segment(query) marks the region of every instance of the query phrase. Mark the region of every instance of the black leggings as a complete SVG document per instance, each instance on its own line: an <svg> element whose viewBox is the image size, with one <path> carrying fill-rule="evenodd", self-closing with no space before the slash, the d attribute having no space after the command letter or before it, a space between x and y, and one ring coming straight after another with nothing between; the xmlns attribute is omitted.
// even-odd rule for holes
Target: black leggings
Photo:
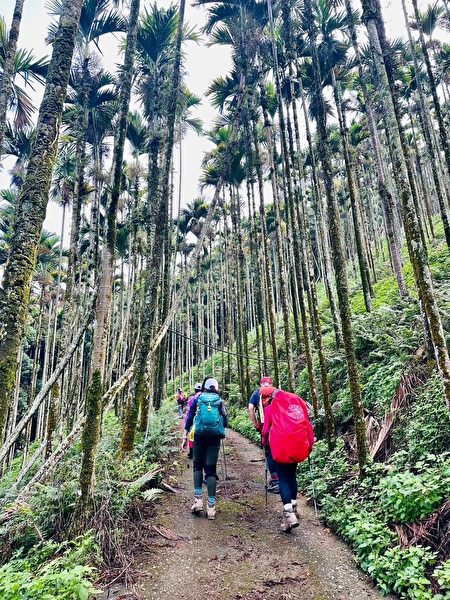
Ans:
<svg viewBox="0 0 450 600"><path fill-rule="evenodd" d="M195 489L201 489L203 482L203 472L204 470L208 491L208 497L215 497L216 493L217 479L216 467L219 454L221 439L217 437L198 436L196 434L194 438L193 457L194 485Z"/></svg>
<svg viewBox="0 0 450 600"><path fill-rule="evenodd" d="M279 487L281 499L284 505L286 504L290 504L292 500L297 500L298 488L296 476L297 467L297 463L289 464L274 463L276 464L276 469L279 479Z"/></svg>

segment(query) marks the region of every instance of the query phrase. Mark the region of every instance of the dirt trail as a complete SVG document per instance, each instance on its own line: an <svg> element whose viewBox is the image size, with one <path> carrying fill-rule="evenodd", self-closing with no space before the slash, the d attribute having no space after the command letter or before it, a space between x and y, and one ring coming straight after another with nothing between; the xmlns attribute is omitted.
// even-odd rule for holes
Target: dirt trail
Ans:
<svg viewBox="0 0 450 600"><path fill-rule="evenodd" d="M192 470L186 467L179 480L179 494L167 494L159 506L155 525L159 530L150 541L152 549L140 557L137 567L145 575L135 589L139 595L127 595L123 590L109 593L109 599L140 598L144 600L159 600L163 599L196 600L204 598L210 600L286 600L291 599L314 600L382 599L380 595L357 567L350 551L318 522L313 511L302 501L300 505L301 526L289 536L278 532L281 506L278 496L269 495L269 506L266 513L264 497L264 469L261 450L235 432L230 432L226 442L228 470L227 499L223 483L219 483L218 496L218 511L216 522L193 516L189 512L192 501ZM179 539L169 540L159 534L173 534ZM219 463L218 472L220 477L222 467Z"/></svg>

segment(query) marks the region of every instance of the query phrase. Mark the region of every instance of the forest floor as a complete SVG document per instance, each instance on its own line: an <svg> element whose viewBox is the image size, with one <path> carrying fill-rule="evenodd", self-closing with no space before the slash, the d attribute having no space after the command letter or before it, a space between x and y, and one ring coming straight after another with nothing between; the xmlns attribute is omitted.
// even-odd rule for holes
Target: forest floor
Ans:
<svg viewBox="0 0 450 600"><path fill-rule="evenodd" d="M288 535L279 532L281 502L278 496L269 495L268 509L265 508L264 469L261 450L237 433L230 431L226 441L228 479L226 487L219 481L217 514L215 522L190 515L190 508L192 501L192 468L186 464L178 477L176 494L166 494L158 506L158 513L151 525L147 549L138 555L134 567L141 575L133 590L114 585L105 592L102 600L159 600L163 598L185 600L204 598L210 600L286 600L291 599L314 600L374 600L382 597L358 568L350 550L323 526L303 498L300 503L300 527ZM219 462L218 473L221 478L222 468Z"/></svg>

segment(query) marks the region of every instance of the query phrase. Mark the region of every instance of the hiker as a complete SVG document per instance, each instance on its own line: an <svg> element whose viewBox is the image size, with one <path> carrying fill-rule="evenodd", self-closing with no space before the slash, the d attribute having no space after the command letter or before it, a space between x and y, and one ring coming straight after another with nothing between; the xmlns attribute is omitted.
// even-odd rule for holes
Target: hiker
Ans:
<svg viewBox="0 0 450 600"><path fill-rule="evenodd" d="M273 380L269 377L262 377L260 381L260 387L255 390L252 395L249 402L248 409L249 415L253 425L261 435L264 422L264 413L265 407L263 404L261 396L261 388L271 386L273 385ZM277 494L279 493L279 487L278 476L274 462L271 454L270 447L265 446L266 467L270 473L270 480L267 486L267 492Z"/></svg>
<svg viewBox="0 0 450 600"><path fill-rule="evenodd" d="M217 476L216 468L220 449L221 441L225 436L225 429L227 425L227 416L224 403L219 394L219 386L217 380L213 378L206 378L203 384L201 393L198 398L194 400L190 408L186 419L182 445L183 452L186 448L188 433L194 424L195 430L193 451L194 491L195 497L191 512L197 515L203 512L204 508L203 499L203 482L205 477L208 494L206 517L211 520L215 519L216 511L216 498Z"/></svg>
<svg viewBox="0 0 450 600"><path fill-rule="evenodd" d="M302 462L308 458L314 444L314 433L305 402L297 395L269 386L261 387L261 394L263 401L271 398L265 411L265 419L262 432L262 442L265 447L269 446L274 460L279 479L280 494L283 505L283 517L280 530L287 533L299 525L297 509L297 497L298 491L296 475L298 463Z"/></svg>
<svg viewBox="0 0 450 600"><path fill-rule="evenodd" d="M185 420L185 426L187 421L190 409L194 401L197 400L201 393L202 387L202 383L196 383L194 387L194 394L189 397L187 403L186 415ZM193 450L194 440L195 428L193 425L188 433L188 440L187 457L192 460L193 457Z"/></svg>
<svg viewBox="0 0 450 600"><path fill-rule="evenodd" d="M177 403L178 415L181 420L183 417L183 411L186 400L185 395L183 392L182 388L178 388L177 392L175 396Z"/></svg>

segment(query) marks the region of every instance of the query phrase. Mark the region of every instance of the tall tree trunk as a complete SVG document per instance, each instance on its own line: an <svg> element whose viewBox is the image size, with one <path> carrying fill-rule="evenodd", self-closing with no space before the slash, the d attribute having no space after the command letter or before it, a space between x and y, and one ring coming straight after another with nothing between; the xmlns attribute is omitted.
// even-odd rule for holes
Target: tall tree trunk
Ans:
<svg viewBox="0 0 450 600"><path fill-rule="evenodd" d="M121 443L121 451L123 455L131 451L134 445L134 440L139 408L143 405L144 397L147 392L145 382L145 374L150 348L150 344L153 334L153 326L156 322L154 316L155 315L157 286L159 279L159 268L162 248L167 230L170 177L174 139L176 114L181 74L182 46L184 19L186 0L180 0L178 19L178 28L176 44L176 50L169 101L167 109L167 132L159 211L156 223L154 246L151 263L147 266L149 278L147 283L146 298L142 323L142 332L135 376L135 384L127 403Z"/></svg>
<svg viewBox="0 0 450 600"><path fill-rule="evenodd" d="M8 409L13 399L13 391L18 365L18 352L24 336L25 323L28 310L31 280L36 261L36 255L41 231L46 212L53 168L55 162L60 122L67 90L71 64L82 4L82 0L65 0L53 49L43 100L40 108L35 139L29 160L26 178L18 199L16 222L11 243L10 252L5 269L0 301L0 321L2 328L0 339L0 444L3 438Z"/></svg>
<svg viewBox="0 0 450 600"><path fill-rule="evenodd" d="M82 530L86 526L94 485L96 460L101 429L106 350L106 339L108 334L112 301L112 291L114 271L118 203L122 184L122 167L127 127L127 120L131 95L133 69L137 37L140 0L132 0L130 7L129 21L119 101L119 114L114 146L112 186L107 215L107 237L103 250L99 288L95 314L96 325L93 338L89 382L86 397L86 419L82 436L82 462L79 482L80 492L75 512L75 526Z"/></svg>
<svg viewBox="0 0 450 600"><path fill-rule="evenodd" d="M22 17L23 8L24 4L24 0L16 0L8 41L4 63L2 77L0 83L0 158L1 156L9 102L11 95L11 89L14 77L14 68L17 49L17 45Z"/></svg>
<svg viewBox="0 0 450 600"><path fill-rule="evenodd" d="M408 178L400 133L400 126L397 120L394 103L385 62L379 31L383 31L382 18L377 0L363 0L363 19L367 28L377 74L380 83L383 115L390 132L391 141L393 145L392 152L396 162L393 166L399 178L402 207L409 253L414 272L416 283L429 328L439 369L443 384L447 406L450 413L450 360L446 344L445 336L435 296L426 248L421 235L416 211L408 184Z"/></svg>
<svg viewBox="0 0 450 600"><path fill-rule="evenodd" d="M317 109L317 127L329 217L333 258L343 335L355 428L359 463L361 474L364 472L369 457L366 430L353 336L346 263L343 246L341 219L337 202L335 195L328 137L326 110L323 95L320 65L316 43L317 34L311 0L305 0L305 17L312 54L314 78L314 91Z"/></svg>
<svg viewBox="0 0 450 600"><path fill-rule="evenodd" d="M414 66L416 76L420 107L418 113L419 118L421 122L423 134L424 134L427 157L432 170L433 178L440 211L444 227L444 232L447 245L450 249L450 227L448 214L440 178L438 172L438 161L435 154L430 132L431 127L430 120L427 110L422 85L420 67L415 52L411 29L407 12L405 0L402 0L402 5ZM444 135L448 145L447 134L445 130ZM423 39L423 32L421 32L421 43ZM436 101L434 94L433 101ZM450 163L446 163L448 168ZM442 132L441 136L442 143Z"/></svg>
<svg viewBox="0 0 450 600"><path fill-rule="evenodd" d="M331 73L334 96L337 112L343 147L343 152L348 184L348 189L351 207L354 233L363 292L366 310L368 312L372 311L371 283L367 257L365 251L363 237L362 225L360 215L360 201L356 181L354 169L354 162L350 147L348 136L348 131L345 116L342 105L342 100L334 69L332 69Z"/></svg>
<svg viewBox="0 0 450 600"><path fill-rule="evenodd" d="M380 140L376 125L375 118L368 87L362 65L351 0L345 0L346 10L350 28L353 48L355 53L364 101L364 105L368 121L372 147L375 160L379 194L382 203L385 220L386 231L392 262L393 270L396 277L400 295L402 298L406 298L408 294L403 273L400 245L396 234L394 202L392 195L387 183L385 162L383 158Z"/></svg>
<svg viewBox="0 0 450 600"><path fill-rule="evenodd" d="M450 145L446 126L444 120L438 95L436 82L426 42L424 36L417 0L412 0L419 38L426 67L432 98L437 120L442 148L444 152L448 175L450 178ZM448 244L450 240L450 232L447 241ZM447 227L449 227L448 222L447 223Z"/></svg>
<svg viewBox="0 0 450 600"><path fill-rule="evenodd" d="M276 318L274 302L273 284L273 280L270 273L267 224L266 217L262 163L261 155L259 149L259 143L256 122L252 119L253 148L255 159L255 166L257 174L259 199L259 210L261 225L262 253L263 259L263 268L262 273L265 281L267 293L267 308L269 324L269 335L272 349L273 365L273 378L277 385L281 385L279 368L277 342L276 337Z"/></svg>
<svg viewBox="0 0 450 600"><path fill-rule="evenodd" d="M297 79L300 92L305 123L306 134L312 165L312 182L313 196L315 203L315 210L317 214L318 228L320 235L320 239L317 244L322 244L324 260L323 278L328 297L335 336L336 346L339 350L343 345L342 330L338 311L336 293L335 287L332 280L333 269L330 255L329 242L329 238L327 230L328 219L328 215L324 212L317 164L313 142L305 94L303 86L301 73L299 69Z"/></svg>

